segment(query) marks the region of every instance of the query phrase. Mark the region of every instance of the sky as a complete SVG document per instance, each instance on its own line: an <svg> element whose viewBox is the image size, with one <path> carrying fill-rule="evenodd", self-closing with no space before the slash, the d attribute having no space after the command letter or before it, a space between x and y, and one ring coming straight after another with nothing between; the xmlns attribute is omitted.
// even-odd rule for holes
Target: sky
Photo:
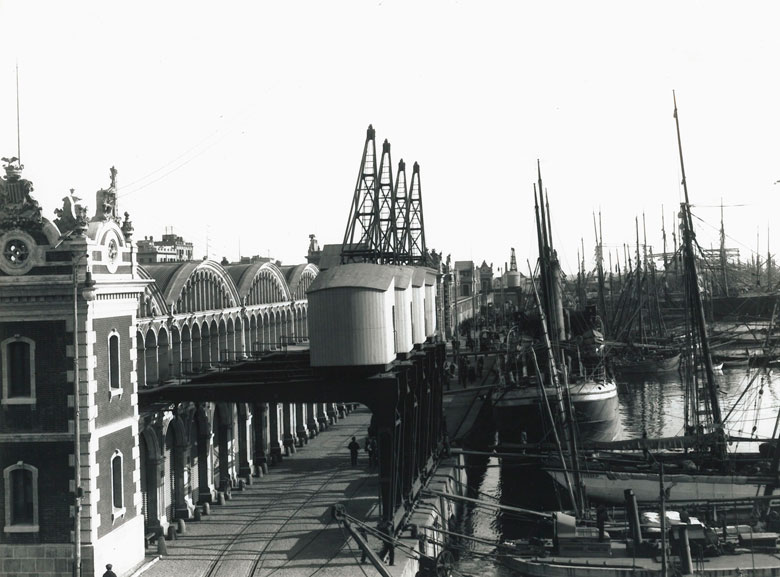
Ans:
<svg viewBox="0 0 780 577"><path fill-rule="evenodd" d="M604 246L623 262L624 244L633 245L644 215L647 243L660 252L663 216L671 251L673 222L683 194L671 95L676 92L689 194L703 247L717 246L722 201L728 246L738 248L743 259L780 250L780 200L780 35L777 31L780 6L773 2L425 1L83 2L0 0L0 156L17 155L17 65L21 159L45 217L52 219L69 188L94 212L96 191L109 185L109 167L118 168L119 209L130 213L138 239L171 231L195 243L195 255L217 259L260 254L291 264L305 262L309 233L322 244L342 243L369 123L376 129L377 146L389 139L393 164L419 162L427 246L459 260L485 261L503 269L514 246L521 272L537 257L532 191L538 159L551 207L554 241L565 271L574 271L583 243L588 270L594 266L594 213L601 213Z"/></svg>

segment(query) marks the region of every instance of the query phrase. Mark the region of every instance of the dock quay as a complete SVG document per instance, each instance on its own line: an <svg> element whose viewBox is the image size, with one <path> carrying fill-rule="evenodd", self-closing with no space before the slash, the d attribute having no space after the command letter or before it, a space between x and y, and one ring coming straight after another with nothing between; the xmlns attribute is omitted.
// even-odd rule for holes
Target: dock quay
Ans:
<svg viewBox="0 0 780 577"><path fill-rule="evenodd" d="M267 475L256 477L222 504L212 504L208 515L187 523L183 531L164 543L165 552L161 555L156 544L149 545L144 563L133 573L133 577L170 577L184 575L196 577L276 575L290 577L316 575L351 576L377 573L368 560L361 562L362 553L355 541L332 516L333 505L341 504L350 520L355 520L367 530L367 542L373 551L382 553L383 543L375 534L381 520L379 508L379 480L376 468L369 464L367 451L361 450L356 468L351 466L347 446L353 436L363 445L371 419L371 411L358 404L356 409L288 457L271 467ZM438 559L445 548L442 531L457 512L457 501L440 497L440 493L462 494L466 483L462 455L443 456L427 481L426 490L409 513L406 524L396 535L393 566L385 554L383 559L387 573L400 577L414 577L419 569L419 550L432 559ZM492 360L487 357L485 368L478 380L463 387L454 374L443 402L450 442L457 445L474 427L485 400ZM442 561L449 562L447 554Z"/></svg>

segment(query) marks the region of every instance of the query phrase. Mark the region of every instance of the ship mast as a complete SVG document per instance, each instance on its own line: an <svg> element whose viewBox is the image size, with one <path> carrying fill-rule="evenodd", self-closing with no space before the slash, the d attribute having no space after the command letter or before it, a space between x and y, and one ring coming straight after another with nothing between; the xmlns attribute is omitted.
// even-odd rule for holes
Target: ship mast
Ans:
<svg viewBox="0 0 780 577"><path fill-rule="evenodd" d="M597 228L595 213L593 216L594 226L594 232L596 239L596 252L597 274L599 291L598 292L598 299L599 311L602 321L602 328L605 339L609 333L608 319L605 295L605 280L603 266L603 240L601 234L601 211L599 211L599 219Z"/></svg>
<svg viewBox="0 0 780 577"><path fill-rule="evenodd" d="M694 237L687 184L685 173L678 114L676 102L676 96L673 91L674 105L674 117L676 126L680 164L684 194L684 202L681 207L683 216L683 242L684 256L690 284L694 319L699 337L701 349L701 355L704 365L707 382L707 386L714 427L722 433L722 419L712 363L701 295L699 291L698 280L693 248ZM725 447L724 443L718 443L715 449L719 456L725 457Z"/></svg>
<svg viewBox="0 0 780 577"><path fill-rule="evenodd" d="M727 257L726 259L725 236L723 206L723 202L721 198L720 213L721 218L720 229L720 261L722 280L722 288L724 296L728 296L728 283L726 267Z"/></svg>

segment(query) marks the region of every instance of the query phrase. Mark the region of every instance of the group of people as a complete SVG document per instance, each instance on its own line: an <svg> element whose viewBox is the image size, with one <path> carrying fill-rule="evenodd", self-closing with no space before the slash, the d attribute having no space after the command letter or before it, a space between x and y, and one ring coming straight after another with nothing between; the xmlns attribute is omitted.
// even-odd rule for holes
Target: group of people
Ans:
<svg viewBox="0 0 780 577"><path fill-rule="evenodd" d="M458 374L459 384L464 388L466 388L468 384L472 384L479 378L481 378L485 361L483 355L479 355L476 360L476 364L472 364L471 359L465 356L458 356L457 359Z"/></svg>
<svg viewBox="0 0 780 577"><path fill-rule="evenodd" d="M378 464L378 450L376 437L372 436L367 436L365 440L364 449L367 454L369 467L372 468ZM353 436L348 446L350 452L351 466L357 466L358 462L358 455L361 447L355 436Z"/></svg>

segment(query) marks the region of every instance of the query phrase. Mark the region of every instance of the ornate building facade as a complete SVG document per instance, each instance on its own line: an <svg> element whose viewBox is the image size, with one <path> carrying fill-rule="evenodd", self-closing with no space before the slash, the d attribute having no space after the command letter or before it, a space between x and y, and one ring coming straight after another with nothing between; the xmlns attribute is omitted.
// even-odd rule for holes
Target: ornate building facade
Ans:
<svg viewBox="0 0 780 577"><path fill-rule="evenodd" d="M258 356L306 340L307 289L319 271L312 263L286 267L267 262L223 266L211 261L162 263L139 266L130 215L118 216L116 170L111 169L109 187L96 192L97 209L92 217L72 190L52 221L44 218L17 159L4 159L6 176L0 179L0 468L0 571L46 575L72 575L73 562L80 561L83 575L102 575L104 564L112 563L117 574L127 572L143 560L146 534L166 532L179 518L191 518L195 503L215 500L217 493L261 473L271 463L304 442L336 416L336 407L319 404L249 405L245 403L184 403L139 409L138 389L174 383L250 356Z"/></svg>

